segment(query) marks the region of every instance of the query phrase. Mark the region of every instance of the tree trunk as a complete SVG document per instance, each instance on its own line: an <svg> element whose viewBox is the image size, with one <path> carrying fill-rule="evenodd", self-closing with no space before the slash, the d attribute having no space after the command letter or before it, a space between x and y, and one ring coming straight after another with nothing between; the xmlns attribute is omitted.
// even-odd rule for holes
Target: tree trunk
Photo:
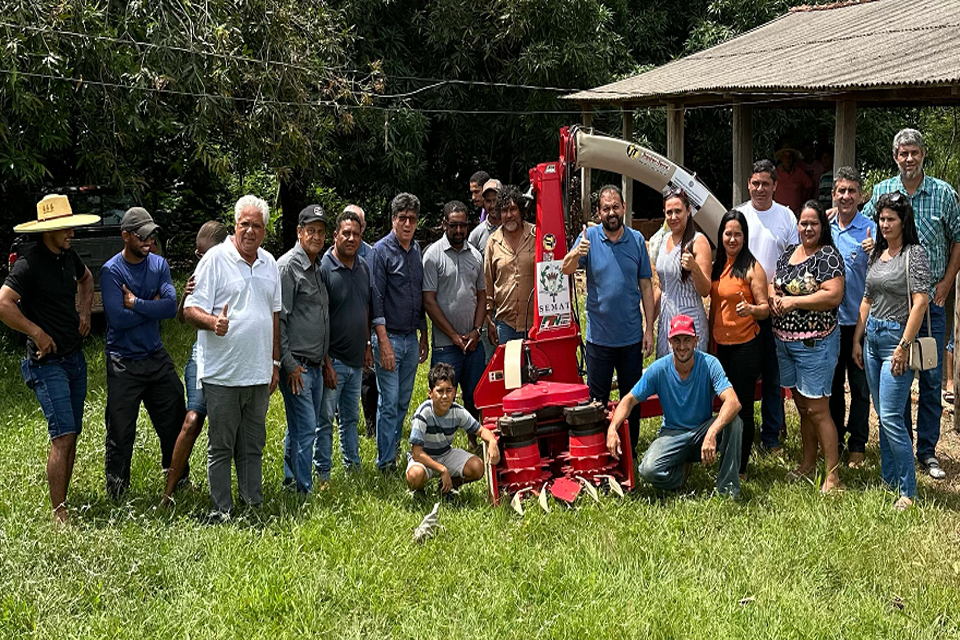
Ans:
<svg viewBox="0 0 960 640"><path fill-rule="evenodd" d="M302 170L292 170L281 177L279 188L279 201L282 212L282 242L284 251L290 248L297 242L297 224L299 213L306 205L306 187Z"/></svg>

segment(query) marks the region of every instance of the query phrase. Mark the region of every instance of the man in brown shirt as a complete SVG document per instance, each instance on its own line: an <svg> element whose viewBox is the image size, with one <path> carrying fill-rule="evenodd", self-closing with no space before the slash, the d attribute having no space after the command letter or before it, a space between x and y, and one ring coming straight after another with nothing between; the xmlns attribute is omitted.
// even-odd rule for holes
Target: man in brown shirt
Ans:
<svg viewBox="0 0 960 640"><path fill-rule="evenodd" d="M535 276L535 226L522 220L522 194L515 185L507 185L499 193L497 202L501 213L501 226L489 236L486 247L484 265L487 296L487 307L486 311L489 334L497 337L499 343L526 337L533 315L531 307Z"/></svg>

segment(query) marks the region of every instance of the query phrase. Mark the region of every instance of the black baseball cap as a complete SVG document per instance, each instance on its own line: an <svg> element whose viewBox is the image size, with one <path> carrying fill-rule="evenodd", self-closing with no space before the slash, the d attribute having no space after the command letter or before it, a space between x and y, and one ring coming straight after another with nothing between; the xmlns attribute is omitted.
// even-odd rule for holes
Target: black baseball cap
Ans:
<svg viewBox="0 0 960 640"><path fill-rule="evenodd" d="M314 222L321 222L326 225L327 222L326 215L321 206L317 204L311 204L306 207L299 213L298 220L298 226L302 226Z"/></svg>

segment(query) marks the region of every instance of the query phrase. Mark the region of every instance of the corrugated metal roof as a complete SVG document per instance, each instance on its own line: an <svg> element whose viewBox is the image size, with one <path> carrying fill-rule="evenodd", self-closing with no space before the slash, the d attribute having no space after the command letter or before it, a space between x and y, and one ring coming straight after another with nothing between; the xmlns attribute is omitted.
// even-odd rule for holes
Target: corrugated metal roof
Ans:
<svg viewBox="0 0 960 640"><path fill-rule="evenodd" d="M727 92L791 92L828 93L832 91L878 88L960 84L960 0L871 0L812 10L793 11L734 39L624 80L570 95L567 99L588 102L620 102Z"/></svg>

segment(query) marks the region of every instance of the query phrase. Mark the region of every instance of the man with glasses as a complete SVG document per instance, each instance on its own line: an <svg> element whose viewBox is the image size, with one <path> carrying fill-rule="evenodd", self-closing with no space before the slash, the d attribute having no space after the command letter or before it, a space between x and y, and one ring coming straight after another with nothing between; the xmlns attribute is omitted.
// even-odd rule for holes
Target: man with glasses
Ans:
<svg viewBox="0 0 960 640"><path fill-rule="evenodd" d="M392 231L375 244L371 261L372 299L373 349L379 396L377 415L377 467L383 474L395 470L403 424L413 390L418 364L426 361L429 349L422 299L423 273L422 255L418 244L414 239L420 208L419 198L409 193L400 193L391 202ZM417 342L417 330L421 336Z"/></svg>
<svg viewBox="0 0 960 640"><path fill-rule="evenodd" d="M121 222L124 249L105 263L100 272L100 283L104 310L107 322L106 345L107 398L106 411L105 475L107 493L117 500L129 488L131 464L141 401L145 407L160 441L162 470L169 469L175 444L186 414L184 390L171 358L164 348L160 334L160 320L174 318L177 312L177 297L167 261L152 251L159 228L145 208L133 207L126 212Z"/></svg>
<svg viewBox="0 0 960 640"><path fill-rule="evenodd" d="M462 396L464 408L475 418L479 416L472 395L485 370L485 355L480 343L486 308L485 282L482 254L466 241L468 223L465 203L454 200L444 206L442 224L444 235L426 250L423 261L423 305L432 322L433 330L433 344L431 367L442 361L453 366ZM476 435L473 434L471 445L476 446Z"/></svg>
<svg viewBox="0 0 960 640"><path fill-rule="evenodd" d="M944 305L960 268L960 209L957 192L946 182L926 175L923 169L926 150L922 134L918 130L906 128L897 133L892 141L893 158L899 169L899 175L874 185L871 199L864 207L862 214L872 220L877 214L876 204L880 196L886 194L909 199L912 205L919 239L929 258L932 281L936 283L931 292L929 311L929 327L926 315L917 336L926 336L931 333L936 340L939 353L943 354L946 317ZM916 458L933 479L942 479L946 476L936 457L936 446L940 437L942 369L942 358L935 369L919 372L919 397L917 421ZM903 413L908 432L912 433L911 408L909 398Z"/></svg>

